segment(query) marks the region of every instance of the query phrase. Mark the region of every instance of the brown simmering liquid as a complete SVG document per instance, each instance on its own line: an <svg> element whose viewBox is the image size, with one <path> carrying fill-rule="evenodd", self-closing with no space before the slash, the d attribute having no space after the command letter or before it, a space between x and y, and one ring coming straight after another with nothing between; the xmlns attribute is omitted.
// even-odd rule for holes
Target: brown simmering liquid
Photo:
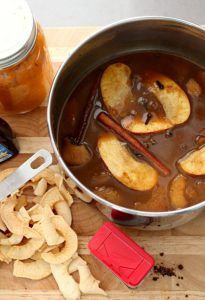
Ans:
<svg viewBox="0 0 205 300"><path fill-rule="evenodd" d="M190 150L198 148L200 144L205 144L205 138L199 138L200 134L205 136L205 106L205 71L192 63L181 58L169 55L156 53L137 53L116 59L100 67L102 71L109 65L115 62L119 62L127 64L132 69L132 90L137 100L134 106L128 108L125 115L132 115L133 111L137 110L139 118L146 122L150 121L146 119L149 111L154 118L161 118L165 114L162 106L156 98L142 87L140 80L142 74L149 70L155 71L168 76L176 82L186 93L190 101L191 107L191 114L187 122L168 130L158 133L139 135L135 135L160 161L170 168L171 172L169 176L164 176L160 174L158 184L151 190L143 192L131 190L116 180L110 173L100 157L97 147L97 141L100 134L106 130L94 118L94 108L84 140L92 152L92 159L87 163L83 165L70 168L77 178L86 186L101 196L110 201L119 205L134 209L148 211L165 211L175 209L170 205L169 192L170 183L175 176L181 172L177 167L176 162ZM86 106L88 96L99 70L96 70L91 73L79 84L66 104L59 123L58 139L61 149L65 137L74 137L76 136L83 117L83 111ZM205 199L205 176L193 177L183 174L188 180L186 191L184 191L187 199L188 206L195 204ZM186 84L191 79L195 79L203 90L200 96L192 95L188 94ZM101 104L104 109L101 95L99 94L97 105ZM140 159L144 159L137 153L133 152ZM125 116L118 118L119 124ZM146 109L145 106L144 99L146 99Z"/></svg>

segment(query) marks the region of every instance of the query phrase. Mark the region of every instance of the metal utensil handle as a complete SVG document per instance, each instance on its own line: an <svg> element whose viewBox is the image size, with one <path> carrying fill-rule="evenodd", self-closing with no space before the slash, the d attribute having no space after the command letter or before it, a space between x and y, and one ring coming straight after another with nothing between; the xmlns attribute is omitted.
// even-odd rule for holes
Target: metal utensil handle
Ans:
<svg viewBox="0 0 205 300"><path fill-rule="evenodd" d="M52 163L52 155L46 150L42 149L38 151L31 157L18 168L10 175L3 180L0 184L0 201L6 198L6 197L14 192L39 173L47 167ZM39 158L43 158L43 162L36 168L34 168L31 166L33 162L37 160Z"/></svg>

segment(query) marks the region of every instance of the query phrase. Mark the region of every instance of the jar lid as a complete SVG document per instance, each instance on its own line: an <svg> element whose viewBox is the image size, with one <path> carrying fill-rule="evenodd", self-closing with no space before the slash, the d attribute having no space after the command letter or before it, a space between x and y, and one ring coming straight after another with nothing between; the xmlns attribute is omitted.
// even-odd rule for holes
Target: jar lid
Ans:
<svg viewBox="0 0 205 300"><path fill-rule="evenodd" d="M0 69L5 68L17 63L25 57L32 48L34 44L36 36L36 24L31 11L26 1L24 0L0 0L0 63Z"/></svg>

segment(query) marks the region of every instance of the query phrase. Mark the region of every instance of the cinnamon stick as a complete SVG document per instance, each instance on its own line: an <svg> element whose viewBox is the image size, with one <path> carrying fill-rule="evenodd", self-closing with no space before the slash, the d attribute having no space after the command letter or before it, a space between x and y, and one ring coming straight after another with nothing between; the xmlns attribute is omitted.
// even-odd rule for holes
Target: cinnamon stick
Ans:
<svg viewBox="0 0 205 300"><path fill-rule="evenodd" d="M163 163L144 147L137 139L133 137L123 128L106 113L101 111L98 115L97 118L98 121L108 128L112 130L116 133L126 142L131 145L134 149L138 151L152 163L152 165L162 172L165 175L169 175L170 171Z"/></svg>
<svg viewBox="0 0 205 300"><path fill-rule="evenodd" d="M78 133L76 137L72 139L72 143L76 145L80 145L83 141L88 125L91 115L95 100L98 94L98 87L101 77L102 73L100 72L92 87L88 97L87 104L84 110L82 124L79 129Z"/></svg>

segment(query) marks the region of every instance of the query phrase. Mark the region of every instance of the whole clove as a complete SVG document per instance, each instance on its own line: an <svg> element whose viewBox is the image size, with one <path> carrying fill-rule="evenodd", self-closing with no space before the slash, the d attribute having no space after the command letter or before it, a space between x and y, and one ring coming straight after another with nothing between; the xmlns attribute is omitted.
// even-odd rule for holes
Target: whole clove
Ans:
<svg viewBox="0 0 205 300"><path fill-rule="evenodd" d="M156 83L159 88L159 89L163 90L164 89L164 85L158 80L157 79Z"/></svg>
<svg viewBox="0 0 205 300"><path fill-rule="evenodd" d="M170 138L174 135L173 134L172 130L168 129L167 131L166 129L165 136L166 138Z"/></svg>
<svg viewBox="0 0 205 300"><path fill-rule="evenodd" d="M152 119L152 115L149 111L147 114L146 112L145 121L145 125L148 125L151 119Z"/></svg>

